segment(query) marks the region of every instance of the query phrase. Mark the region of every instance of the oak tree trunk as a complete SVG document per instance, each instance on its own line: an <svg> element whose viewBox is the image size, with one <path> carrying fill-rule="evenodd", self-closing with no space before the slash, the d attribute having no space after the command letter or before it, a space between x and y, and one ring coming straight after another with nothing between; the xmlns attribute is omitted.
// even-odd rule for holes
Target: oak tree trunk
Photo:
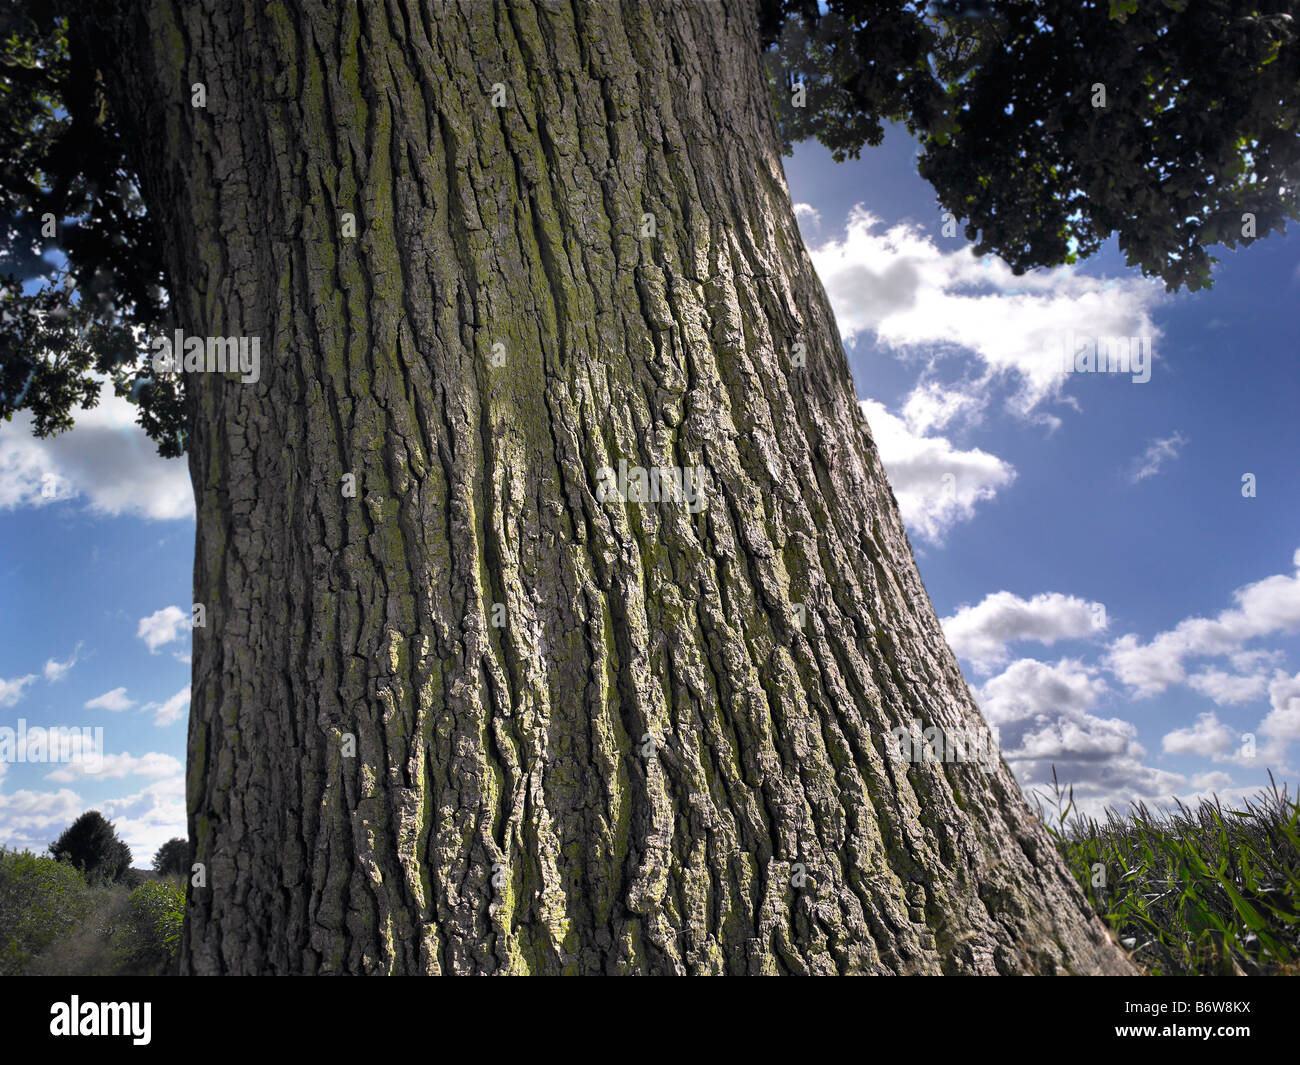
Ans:
<svg viewBox="0 0 1300 1065"><path fill-rule="evenodd" d="M1133 971L1093 917L1003 763L905 761L889 733L897 726L973 729L983 725L933 612L856 395L831 311L794 224L750 2L644 2L100 0L79 23L136 157L173 283L175 325L188 335L260 337L261 379L189 373L190 464L198 510L194 589L208 624L195 632L187 797L191 838L207 884L190 888L181 964L190 973L981 973ZM703 468L702 507L610 497L602 469Z"/></svg>

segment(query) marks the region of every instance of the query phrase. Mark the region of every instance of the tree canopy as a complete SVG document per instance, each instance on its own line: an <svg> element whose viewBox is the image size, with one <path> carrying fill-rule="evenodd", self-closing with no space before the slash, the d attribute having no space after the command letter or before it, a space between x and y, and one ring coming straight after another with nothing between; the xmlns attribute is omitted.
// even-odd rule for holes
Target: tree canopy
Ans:
<svg viewBox="0 0 1300 1065"><path fill-rule="evenodd" d="M173 837L160 846L152 860L153 870L160 876L183 875L189 872L189 844L187 840L179 837Z"/></svg>
<svg viewBox="0 0 1300 1065"><path fill-rule="evenodd" d="M976 253L1000 255L1016 272L1077 262L1114 234L1128 262L1173 290L1210 286L1214 245L1234 248L1282 230L1298 211L1300 50L1289 0L962 0L758 0L759 29L785 149L814 136L840 161L882 141L887 123L902 122L920 143L919 173L933 185L940 209L962 223ZM70 428L77 410L96 405L104 380L139 407L139 422L165 457L184 453L187 427L182 376L153 372L144 338L162 324L169 296L158 243L131 159L138 150L127 123L112 113L78 30L81 0L14 0L0 17L0 379L0 417L29 410L38 437Z"/></svg>
<svg viewBox="0 0 1300 1065"><path fill-rule="evenodd" d="M50 845L50 852L56 859L68 862L81 871L88 882L117 882L125 876L130 868L132 857L129 847L117 836L114 826L97 811L92 810L84 813Z"/></svg>

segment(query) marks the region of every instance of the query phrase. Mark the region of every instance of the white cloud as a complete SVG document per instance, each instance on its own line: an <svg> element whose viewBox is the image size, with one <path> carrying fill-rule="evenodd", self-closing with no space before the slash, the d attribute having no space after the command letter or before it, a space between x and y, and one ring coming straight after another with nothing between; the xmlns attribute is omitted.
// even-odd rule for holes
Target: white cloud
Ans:
<svg viewBox="0 0 1300 1065"><path fill-rule="evenodd" d="M1169 732L1162 739L1162 749L1170 754L1193 755L1218 759L1226 755L1237 745L1237 734L1230 728L1219 721L1213 712L1199 714L1195 726Z"/></svg>
<svg viewBox="0 0 1300 1065"><path fill-rule="evenodd" d="M185 708L189 705L191 697L190 685L187 685L162 704L152 703L146 704L143 710L151 710L155 711L154 722L155 726L165 726L170 725L184 716Z"/></svg>
<svg viewBox="0 0 1300 1065"><path fill-rule="evenodd" d="M1020 659L1012 664L1002 673L986 682L978 694L980 704L989 721L1000 726L1026 721L1044 722L1058 714L1079 714L1090 708L1107 689L1105 682L1096 676L1096 670L1076 660L1065 659L1053 665L1030 659Z"/></svg>
<svg viewBox="0 0 1300 1065"><path fill-rule="evenodd" d="M797 221L802 226L805 220L811 222L814 227L819 227L821 219L820 212L810 204L806 203L797 203L793 205L793 211Z"/></svg>
<svg viewBox="0 0 1300 1065"><path fill-rule="evenodd" d="M1015 470L1002 459L978 449L960 450L943 437L926 437L912 431L904 421L889 413L884 406L874 400L865 400L861 404L905 522L914 533L933 543L941 543L953 524L973 518L976 503L991 499L1015 478Z"/></svg>
<svg viewBox="0 0 1300 1065"><path fill-rule="evenodd" d="M1136 461L1130 477L1133 484L1160 473L1165 462L1173 460L1179 456L1180 448L1189 441L1176 431L1171 436L1153 440L1142 455Z"/></svg>
<svg viewBox="0 0 1300 1065"><path fill-rule="evenodd" d="M75 412L75 426L67 432L40 441L32 436L30 414L20 413L9 423L0 423L0 509L45 505L84 496L92 513L114 516L128 514L159 520L193 518L194 506L188 467L183 459L164 460L157 455L156 447L135 423L137 408L112 393L111 385L103 387L99 404L90 410Z"/></svg>
<svg viewBox="0 0 1300 1065"><path fill-rule="evenodd" d="M908 428L917 435L923 435L932 429L942 429L955 420L961 419L975 421L984 405L984 399L976 393L942 386L934 381L920 383L909 395L903 406L902 414Z"/></svg>
<svg viewBox="0 0 1300 1065"><path fill-rule="evenodd" d="M1280 666L1285 660L1285 653L1279 650L1253 650L1236 652L1228 656L1233 668L1244 674L1252 673L1267 666Z"/></svg>
<svg viewBox="0 0 1300 1065"><path fill-rule="evenodd" d="M16 849L28 848L38 853L43 852L71 822L88 808L75 792L65 788L54 792L41 792L21 790L8 794L0 793L0 843Z"/></svg>
<svg viewBox="0 0 1300 1065"><path fill-rule="evenodd" d="M159 647L182 638L182 634L190 629L190 615L172 604L147 617L140 619L137 631L137 637L145 641L151 653L155 653Z"/></svg>
<svg viewBox="0 0 1300 1065"><path fill-rule="evenodd" d="M1192 786L1198 789L1215 792L1232 786L1233 782L1230 775L1222 771L1212 771L1195 775L1191 779Z"/></svg>
<svg viewBox="0 0 1300 1065"><path fill-rule="evenodd" d="M1125 755L1136 747L1136 728L1131 723L1115 718L1103 719L1090 715L1082 715L1077 718L1060 717L1035 731L1027 732L1021 737L1019 747L1007 752L1006 758L1016 761L1049 759L1059 762L1063 760L1075 761L1086 760L1091 761Z"/></svg>
<svg viewBox="0 0 1300 1065"><path fill-rule="evenodd" d="M1235 607L1221 612L1213 619L1194 617L1180 622L1174 629L1159 634L1147 644L1142 644L1136 635L1128 634L1116 640L1107 656L1108 667L1140 697L1158 694L1170 685L1183 683L1186 677L1185 660L1191 657L1213 657L1235 654L1250 639L1280 632L1288 632L1300 626L1300 553L1299 549L1292 560L1298 571L1295 575L1274 575L1234 591Z"/></svg>
<svg viewBox="0 0 1300 1065"><path fill-rule="evenodd" d="M44 676L47 682L57 682L63 678L79 660L78 655L81 646L80 642L74 650L70 658L64 662L59 662L52 658L47 660L44 666Z"/></svg>
<svg viewBox="0 0 1300 1065"><path fill-rule="evenodd" d="M62 788L55 792L23 790L8 794L0 793L0 844L20 849L26 848L38 853L45 852L49 844L80 815L90 809L96 809L113 822L116 831L132 850L132 865L145 869L158 847L172 837L187 835L183 772L154 781L138 793L90 803L69 788Z"/></svg>
<svg viewBox="0 0 1300 1065"><path fill-rule="evenodd" d="M1051 779L1054 769L1062 786L1074 786L1076 807L1096 816L1108 805L1126 806L1132 798L1167 799L1187 784L1184 777L1142 764L1146 751L1138 742L1134 724L1117 718L1102 718L1090 712L1107 688L1094 667L1067 658L1054 664L1021 658L975 693L988 719L997 726L1004 757L1032 801L1036 797L1051 809Z"/></svg>
<svg viewBox="0 0 1300 1065"><path fill-rule="evenodd" d="M185 786L183 772L156 781L135 794L104 801L99 807L105 816L112 819L119 836L127 842L133 852L133 866L146 868L159 847L173 837L187 838L187 819L185 805Z"/></svg>
<svg viewBox="0 0 1300 1065"><path fill-rule="evenodd" d="M1260 732L1281 744L1300 739L1300 673L1290 676L1279 671L1269 686L1271 709L1260 725Z"/></svg>
<svg viewBox="0 0 1300 1065"><path fill-rule="evenodd" d="M0 678L0 707L9 707L14 705L22 698L26 687L37 679L35 674L28 675L8 680Z"/></svg>
<svg viewBox="0 0 1300 1065"><path fill-rule="evenodd" d="M850 213L842 240L832 240L809 253L834 307L837 323L846 342L864 332L873 332L878 343L899 351L922 351L929 357L958 351L973 353L982 365L985 386L992 378L1006 375L1020 386L1010 406L1026 417L1042 402L1059 393L1066 379L1060 364L1059 346L1067 329L1089 336L1140 336L1159 337L1149 312L1164 296L1159 283L1134 277L1116 281L1086 276L1070 266L1015 275L1002 260L990 256L979 259L969 247L950 252L941 250L930 237L912 225L898 224L884 231L881 220L859 205Z"/></svg>
<svg viewBox="0 0 1300 1065"><path fill-rule="evenodd" d="M1235 705L1252 701L1262 696L1267 686L1268 680L1266 674L1236 675L1208 667L1188 677L1187 684L1195 690L1211 699L1220 706Z"/></svg>
<svg viewBox="0 0 1300 1065"><path fill-rule="evenodd" d="M46 779L61 783L68 783L80 779L117 779L129 775L159 778L183 773L183 765L175 757L157 752L150 752L138 757L124 753L76 758L60 766L46 775Z"/></svg>
<svg viewBox="0 0 1300 1065"><path fill-rule="evenodd" d="M83 706L88 709L102 709L114 712L125 711L137 704L126 696L126 687L122 686L104 693L86 702Z"/></svg>
<svg viewBox="0 0 1300 1065"><path fill-rule="evenodd" d="M942 620L941 624L953 652L971 663L978 672L986 673L1007 661L1009 643L1019 640L1030 640L1049 645L1061 639L1083 638L1104 630L1106 626L1105 609L1102 604L1059 593L1044 593L1027 600L1005 590L989 595L976 606L963 606L952 616Z"/></svg>

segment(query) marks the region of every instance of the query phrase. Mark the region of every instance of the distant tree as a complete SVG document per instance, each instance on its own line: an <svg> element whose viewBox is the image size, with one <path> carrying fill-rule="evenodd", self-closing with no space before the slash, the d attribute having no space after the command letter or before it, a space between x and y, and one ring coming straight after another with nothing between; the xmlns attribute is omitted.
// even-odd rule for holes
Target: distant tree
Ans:
<svg viewBox="0 0 1300 1065"><path fill-rule="evenodd" d="M153 859L153 870L160 876L164 876L177 874L184 875L189 870L189 845L187 840L179 837L174 837L160 846Z"/></svg>
<svg viewBox="0 0 1300 1065"><path fill-rule="evenodd" d="M108 883L120 881L130 868L132 857L130 849L117 835L113 825L97 811L92 810L80 815L49 849L53 856L62 861L67 861L80 870L90 883Z"/></svg>

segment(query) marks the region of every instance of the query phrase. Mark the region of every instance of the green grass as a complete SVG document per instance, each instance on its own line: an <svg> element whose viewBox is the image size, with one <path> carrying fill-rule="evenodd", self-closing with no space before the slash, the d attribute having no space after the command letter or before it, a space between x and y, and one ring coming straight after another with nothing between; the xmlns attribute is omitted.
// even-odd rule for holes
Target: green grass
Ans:
<svg viewBox="0 0 1300 1065"><path fill-rule="evenodd" d="M1224 810L1218 801L1203 800L1194 810L1179 802L1173 811L1156 814L1139 802L1127 818L1109 809L1104 823L1076 814L1072 788L1062 789L1053 772L1055 811L1045 812L1040 801L1037 813L1093 906L1142 968L1152 975L1298 975L1300 963L1300 804L1278 788L1270 773L1271 787L1246 803L1244 810Z"/></svg>

